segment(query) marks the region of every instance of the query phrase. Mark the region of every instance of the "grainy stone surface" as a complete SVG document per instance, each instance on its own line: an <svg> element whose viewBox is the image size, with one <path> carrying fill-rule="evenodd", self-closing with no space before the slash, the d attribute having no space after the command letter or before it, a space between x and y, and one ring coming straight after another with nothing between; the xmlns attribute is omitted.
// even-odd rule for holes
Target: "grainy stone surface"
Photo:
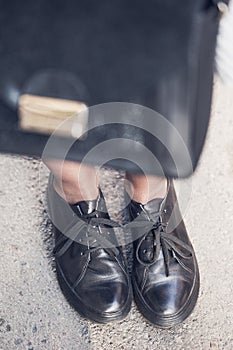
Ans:
<svg viewBox="0 0 233 350"><path fill-rule="evenodd" d="M233 346L233 279L232 275L233 265L232 253L233 249L233 238L232 234L233 218L233 89L223 87L218 81L215 88L211 125L203 154L197 172L190 179L175 181L188 230L196 251L201 273L201 287L199 300L194 312L185 323L169 330L160 330L149 324L139 313L134 305L128 317L123 321L105 325L94 324L79 317L66 302L60 291L55 277L53 260L51 256L52 243L51 228L44 208L46 183L48 173L40 161L27 158L1 155L0 160L1 170L0 195L0 350L26 349L31 350L46 349L50 350L121 349L176 349L181 350L218 349L231 350ZM112 218L119 220L122 203L123 174L104 168L101 178L102 187L106 197ZM191 199L187 201L191 189Z"/></svg>

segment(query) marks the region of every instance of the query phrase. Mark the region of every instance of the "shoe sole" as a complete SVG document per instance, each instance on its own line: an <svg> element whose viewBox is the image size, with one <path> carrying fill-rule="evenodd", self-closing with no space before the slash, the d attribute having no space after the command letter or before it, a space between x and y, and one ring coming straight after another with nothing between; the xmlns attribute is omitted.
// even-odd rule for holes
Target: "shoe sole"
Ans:
<svg viewBox="0 0 233 350"><path fill-rule="evenodd" d="M197 302L198 297L199 293L200 283L200 279L199 272L197 272L196 280L191 294L190 294L189 298L186 303L178 313L171 315L161 316L157 314L147 305L143 299L139 290L136 282L133 275L132 279L134 298L138 309L143 316L151 323L156 326L160 328L167 329L172 327L183 322L192 312Z"/></svg>
<svg viewBox="0 0 233 350"><path fill-rule="evenodd" d="M132 298L132 290L129 291L128 297L126 302L123 308L119 311L113 314L107 315L99 314L94 310L92 310L87 307L83 305L83 303L73 291L67 282L65 277L62 272L57 265L56 269L57 279L60 287L65 297L68 302L79 314L81 316L97 323L105 324L109 322L122 320L127 316L131 308Z"/></svg>

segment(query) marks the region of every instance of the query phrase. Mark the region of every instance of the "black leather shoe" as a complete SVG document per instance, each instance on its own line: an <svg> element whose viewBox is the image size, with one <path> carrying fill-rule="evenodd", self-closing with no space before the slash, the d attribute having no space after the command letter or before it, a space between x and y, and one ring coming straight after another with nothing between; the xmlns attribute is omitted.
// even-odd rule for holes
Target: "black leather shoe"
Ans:
<svg viewBox="0 0 233 350"><path fill-rule="evenodd" d="M133 235L137 238L134 242L134 263L132 277L133 288L136 303L141 313L152 323L163 328L169 328L181 322L189 316L193 309L197 301L199 289L199 273L196 258L191 244L179 209L175 192L173 182L168 180L168 191L165 199L155 199L143 205L132 200L128 207L131 222L128 225Z"/></svg>
<svg viewBox="0 0 233 350"><path fill-rule="evenodd" d="M50 177L48 189L48 207L50 216L54 225L55 243L54 252L55 256L57 277L61 288L66 298L79 314L95 322L103 323L124 318L128 313L131 307L132 295L131 286L125 261L121 249L118 245L116 237L113 229L114 223L109 217L106 207L105 200L100 190L97 200L92 201L80 202L74 205L70 205L57 194L53 187L53 179Z"/></svg>

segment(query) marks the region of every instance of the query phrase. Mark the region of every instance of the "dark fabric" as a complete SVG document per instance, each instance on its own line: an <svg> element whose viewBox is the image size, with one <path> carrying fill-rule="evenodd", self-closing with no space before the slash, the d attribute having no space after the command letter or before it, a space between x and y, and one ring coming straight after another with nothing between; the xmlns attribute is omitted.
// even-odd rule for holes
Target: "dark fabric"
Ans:
<svg viewBox="0 0 233 350"><path fill-rule="evenodd" d="M180 144L176 134L171 130L162 131L167 141L165 145L143 131L144 119L140 117L140 128L136 132L146 145L156 156L167 176L188 176L196 165L203 145L208 124L211 100L214 55L219 16L219 12L214 2L203 0L149 0L145 1L103 0L55 1L40 0L34 1L28 0L20 1L0 1L0 150L4 152L14 152L40 156L47 139L46 136L19 132L16 112L19 94L27 93L85 101L88 105L120 101L136 103L149 107L160 113L175 127L182 137L191 157L192 167L184 162L184 147ZM77 142L77 148L68 153L70 159L80 160L91 147L107 138L115 137L115 127L105 126L102 131L96 130L85 141ZM114 161L110 165L129 169L133 165L121 160ZM155 171L145 158L145 171L159 173L159 166ZM171 142L176 156L175 163L167 149ZM128 129L127 136L134 140L135 136L135 129ZM101 164L102 153L93 159L93 163ZM101 116L94 115L90 122L102 121ZM119 130L119 135L124 138L125 128ZM121 158L125 158L128 151L127 147ZM130 123L130 118L126 115L124 121ZM59 157L54 148L52 156Z"/></svg>

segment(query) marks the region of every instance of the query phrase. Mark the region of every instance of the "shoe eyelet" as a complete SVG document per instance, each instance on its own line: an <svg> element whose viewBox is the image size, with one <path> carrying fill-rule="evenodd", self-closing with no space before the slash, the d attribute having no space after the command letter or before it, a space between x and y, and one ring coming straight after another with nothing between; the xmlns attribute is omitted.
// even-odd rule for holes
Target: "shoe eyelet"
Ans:
<svg viewBox="0 0 233 350"><path fill-rule="evenodd" d="M166 213L167 213L167 209L164 209L163 212Z"/></svg>
<svg viewBox="0 0 233 350"><path fill-rule="evenodd" d="M144 254L148 252L147 251L145 248L143 251Z"/></svg>
<svg viewBox="0 0 233 350"><path fill-rule="evenodd" d="M83 256L83 252L81 252L80 255Z"/></svg>

